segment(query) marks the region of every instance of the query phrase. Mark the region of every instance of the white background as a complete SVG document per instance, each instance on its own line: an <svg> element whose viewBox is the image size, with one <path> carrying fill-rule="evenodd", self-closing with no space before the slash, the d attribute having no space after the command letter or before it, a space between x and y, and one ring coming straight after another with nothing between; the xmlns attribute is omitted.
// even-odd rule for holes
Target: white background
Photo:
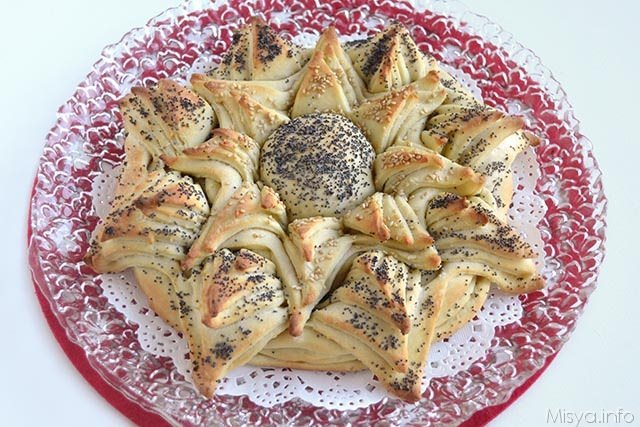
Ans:
<svg viewBox="0 0 640 427"><path fill-rule="evenodd" d="M582 124L582 131L594 142L595 152L604 173L605 192L609 199L607 239L607 254L597 287L575 331L550 368L530 390L491 424L495 426L544 426L548 410L593 411L622 409L635 413L635 424L640 425L639 367L636 361L640 355L640 284L638 280L640 229L639 174L640 170L640 140L637 131L640 120L639 76L640 9L635 1L538 0L534 2L487 0L466 2L469 6L514 34L515 38L538 54L564 86ZM25 240L29 192L45 136L55 119L55 111L73 92L105 45L118 41L123 34L178 1L86 1L3 1L0 30L0 80L4 86L0 93L0 163L2 202L0 228L5 237L1 250L0 320L3 331L0 359L0 426L122 426L130 423L98 395L75 370L55 342L38 307L27 268Z"/></svg>

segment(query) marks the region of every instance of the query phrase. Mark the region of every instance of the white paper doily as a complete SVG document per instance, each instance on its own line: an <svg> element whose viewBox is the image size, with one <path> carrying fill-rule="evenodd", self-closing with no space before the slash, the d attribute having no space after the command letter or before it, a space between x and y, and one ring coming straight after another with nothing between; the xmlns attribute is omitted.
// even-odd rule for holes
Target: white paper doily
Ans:
<svg viewBox="0 0 640 427"><path fill-rule="evenodd" d="M366 407L389 396L382 385L367 371L351 373L310 371L291 369L242 366L231 372L217 388L216 393L237 396L246 395L251 401L261 406L270 407L297 397L317 406L333 409L348 409ZM437 342L432 345L423 385L423 392L428 386L428 379L449 376L465 370L473 363L485 355L495 334L495 328L517 321L522 315L522 306L517 296L506 295L493 287L479 315L444 342ZM138 325L137 337L143 349L155 355L169 357L173 360L177 371L186 378L190 379L190 362L185 356L189 353L186 341L149 308L146 297L137 285L132 273L128 271L120 274L103 274L99 276L104 294L110 303L130 321ZM514 187L516 191L509 212L509 222L521 232L527 241L540 255L538 266L542 266L543 244L537 225L546 212L543 200L535 195L535 185L540 173L534 150L529 148L517 157L513 165ZM120 168L103 167L104 173L101 179L95 179L93 186L93 203L97 215L102 218L108 213L109 204L113 196ZM442 66L479 99L481 92L469 76L454 68ZM189 72L202 72L211 68L211 64L197 61ZM297 42L306 46L314 45L317 36L302 35Z"/></svg>

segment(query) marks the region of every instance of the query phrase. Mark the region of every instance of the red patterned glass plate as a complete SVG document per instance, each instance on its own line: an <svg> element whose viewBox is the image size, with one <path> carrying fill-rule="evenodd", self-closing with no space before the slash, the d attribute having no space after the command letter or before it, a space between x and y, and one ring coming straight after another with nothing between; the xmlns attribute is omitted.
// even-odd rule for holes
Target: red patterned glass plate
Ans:
<svg viewBox="0 0 640 427"><path fill-rule="evenodd" d="M133 403L178 425L212 425L269 424L308 425L372 423L381 420L393 424L458 424L486 407L506 402L514 391L545 365L567 340L593 288L604 254L605 200L599 171L588 140L582 135L563 90L537 56L513 40L512 36L485 18L472 13L456 1L376 2L337 0L324 3L308 0L213 1L193 0L162 13L145 26L129 32L119 43L106 48L86 79L59 110L57 122L48 135L35 180L29 220L29 258L35 283L71 342L81 347L94 371ZM433 379L419 404L410 404L386 400L363 409L342 411L316 408L299 399L270 408L257 407L246 398L218 396L211 400L202 399L175 370L170 359L153 356L141 349L134 333L136 326L128 322L104 299L98 282L83 260L90 235L97 221L91 202L91 183L104 166L122 162L122 126L116 101L136 85L149 85L160 78L181 75L197 58L218 61L228 45L233 30L256 14L270 22L284 35L316 34L332 23L343 35L372 33L394 19L406 24L421 48L445 63L465 71L476 80L487 103L525 116L528 128L543 138L536 154L542 171L537 189L549 209L539 227L545 242L547 289L522 297L524 312L521 321L498 329L488 355L455 377Z"/></svg>

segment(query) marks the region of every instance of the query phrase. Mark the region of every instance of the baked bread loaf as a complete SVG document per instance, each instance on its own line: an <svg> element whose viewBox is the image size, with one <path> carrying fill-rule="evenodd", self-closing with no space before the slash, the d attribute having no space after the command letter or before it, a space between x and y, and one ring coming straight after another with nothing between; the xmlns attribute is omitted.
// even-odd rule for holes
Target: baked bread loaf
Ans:
<svg viewBox="0 0 640 427"><path fill-rule="evenodd" d="M429 348L434 341L449 337L478 314L493 286L512 294L538 290L545 284L536 269L537 254L506 220L513 193L511 165L518 153L538 140L525 130L525 121L480 103L431 57L420 52L407 29L397 23L365 40L341 43L335 28L325 28L313 50L296 46L256 17L237 31L222 62L211 72L190 76L190 89L165 78L149 88L135 88L122 101L126 162L108 215L98 224L86 260L97 272L118 272L131 267L152 308L187 338L195 385L206 397L214 394L216 386L232 368L244 364L318 370L371 370L392 395L411 401L420 399Z"/></svg>

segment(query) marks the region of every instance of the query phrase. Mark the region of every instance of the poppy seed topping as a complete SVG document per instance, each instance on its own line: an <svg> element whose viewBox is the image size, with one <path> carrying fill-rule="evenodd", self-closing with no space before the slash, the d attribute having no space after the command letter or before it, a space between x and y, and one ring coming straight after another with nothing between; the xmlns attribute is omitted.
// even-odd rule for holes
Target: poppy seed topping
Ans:
<svg viewBox="0 0 640 427"><path fill-rule="evenodd" d="M263 147L260 170L262 180L278 192L286 206L289 214L294 219L315 216L336 216L356 206L375 191L371 170L375 155L373 148L359 129L348 119L339 115L327 113L315 113L296 118L279 128L268 138Z"/></svg>

